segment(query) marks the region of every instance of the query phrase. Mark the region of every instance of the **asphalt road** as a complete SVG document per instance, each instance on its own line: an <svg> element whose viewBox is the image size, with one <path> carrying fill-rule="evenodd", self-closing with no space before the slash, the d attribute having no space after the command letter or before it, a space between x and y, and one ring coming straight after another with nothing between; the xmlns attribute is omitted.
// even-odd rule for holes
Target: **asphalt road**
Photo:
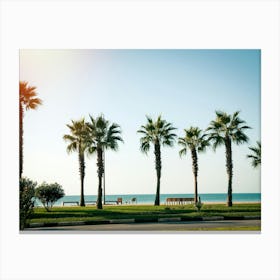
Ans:
<svg viewBox="0 0 280 280"><path fill-rule="evenodd" d="M25 230L25 232L36 231L64 231L62 232L69 231L69 232L76 231L92 231L96 232L113 231L121 231L125 232L130 231L148 231L146 232L155 231L160 231L158 232L167 231L194 231L192 230L203 231L204 229L211 228L214 230L216 228L230 227L234 229L236 226L238 231L238 227L255 226L261 226L261 220L225 220L221 221L199 221L177 222L171 222L149 223L141 223L119 224L90 225L64 226L52 227L30 228Z"/></svg>

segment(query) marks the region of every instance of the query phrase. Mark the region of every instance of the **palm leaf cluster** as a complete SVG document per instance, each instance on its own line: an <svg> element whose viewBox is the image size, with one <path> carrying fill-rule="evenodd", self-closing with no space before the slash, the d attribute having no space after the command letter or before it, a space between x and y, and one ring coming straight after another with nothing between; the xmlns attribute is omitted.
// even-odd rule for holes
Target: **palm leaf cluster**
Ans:
<svg viewBox="0 0 280 280"><path fill-rule="evenodd" d="M252 165L254 168L258 167L261 163L261 142L259 141L257 141L257 146L251 147L248 148L250 149L252 153L247 155L247 159L248 158L252 159Z"/></svg>
<svg viewBox="0 0 280 280"><path fill-rule="evenodd" d="M38 106L42 104L42 100L41 99L37 97L36 87L34 86L29 86L27 81L20 81L19 88L19 92L20 96L19 101L20 101L20 105L25 107L26 110L32 109L36 109Z"/></svg>
<svg viewBox="0 0 280 280"><path fill-rule="evenodd" d="M98 148L105 149L110 149L114 151L117 151L119 146L119 142L123 142L122 138L121 137L121 132L120 127L118 124L114 123L110 124L110 122L104 118L103 114L99 116L95 119L90 115L90 122L87 122L87 126L89 129L89 139L90 143L89 152L92 153L96 152Z"/></svg>
<svg viewBox="0 0 280 280"><path fill-rule="evenodd" d="M169 123L160 116L154 121L153 121L151 117L147 116L146 115L147 120L147 124L146 125L142 125L140 130L136 131L142 134L143 135L140 139L141 145L141 149L145 154L149 151L151 143L155 145L159 144L165 146L173 146L174 144L174 140L176 139L176 135L172 132L177 129L173 127L171 123Z"/></svg>
<svg viewBox="0 0 280 280"><path fill-rule="evenodd" d="M245 125L246 121L239 119L239 111L235 112L231 115L221 111L216 111L216 119L210 122L210 126L206 130L210 132L209 135L209 140L213 141L212 142L213 148L215 151L217 147L221 145L226 145L227 141L229 140L237 144L237 145L245 143L249 140L247 136L243 130L250 129L250 126Z"/></svg>

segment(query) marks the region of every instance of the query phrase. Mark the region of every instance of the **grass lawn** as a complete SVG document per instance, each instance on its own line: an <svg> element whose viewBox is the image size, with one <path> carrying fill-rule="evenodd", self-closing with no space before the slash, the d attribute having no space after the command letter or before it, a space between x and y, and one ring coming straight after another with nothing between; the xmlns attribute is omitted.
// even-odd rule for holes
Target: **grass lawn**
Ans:
<svg viewBox="0 0 280 280"><path fill-rule="evenodd" d="M244 203L245 204L235 204L231 207L221 204L204 204L200 212L197 212L196 208L192 205L174 206L161 205L163 206L140 205L105 206L102 210L97 210L95 206L91 206L81 207L77 206L67 207L56 207L52 208L51 212L47 212L44 208L34 208L34 212L29 221L31 223L51 223L58 222L81 221L100 221L116 219L128 219L133 218L142 221L152 221L158 218L178 217L190 220L196 217L215 216L233 217L250 216L261 216L261 203L248 204Z"/></svg>

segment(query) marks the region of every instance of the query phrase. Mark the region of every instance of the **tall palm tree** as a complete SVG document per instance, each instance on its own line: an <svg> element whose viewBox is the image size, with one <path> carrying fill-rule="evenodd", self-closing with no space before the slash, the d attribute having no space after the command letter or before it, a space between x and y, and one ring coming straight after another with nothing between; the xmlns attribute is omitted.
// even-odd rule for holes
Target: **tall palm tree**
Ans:
<svg viewBox="0 0 280 280"><path fill-rule="evenodd" d="M255 168L260 165L261 165L261 142L259 141L257 141L257 146L253 147L249 147L249 148L252 152L252 153L247 155L247 158L251 158L252 160L252 166Z"/></svg>
<svg viewBox="0 0 280 280"><path fill-rule="evenodd" d="M216 111L216 119L212 121L207 129L210 133L209 134L209 139L213 144L214 152L218 146L223 145L225 146L226 158L226 168L228 176L228 189L227 206L232 207L232 179L233 175L232 152L232 143L239 145L248 142L249 138L244 131L250 128L249 126L245 125L246 121L239 119L239 111L234 112L232 115L227 114L221 111Z"/></svg>
<svg viewBox="0 0 280 280"><path fill-rule="evenodd" d="M142 152L146 153L149 151L151 143L154 147L155 161L155 165L157 177L157 184L155 201L154 205L156 206L160 205L160 189L161 167L161 145L166 146L173 146L176 136L173 132L176 128L173 127L171 123L169 123L165 120L163 120L160 115L154 122L149 116L146 116L147 120L147 124L141 126L141 129L137 131L143 135L140 139L141 146L140 147Z"/></svg>
<svg viewBox="0 0 280 280"><path fill-rule="evenodd" d="M97 205L97 209L102 209L102 178L104 171L104 152L107 148L115 151L118 150L118 143L124 141L121 137L121 133L120 126L115 123L110 124L110 122L104 118L103 114L99 116L95 119L90 115L90 121L87 125L89 129L89 146L88 150L90 154L95 153L97 154L98 180L98 188Z"/></svg>
<svg viewBox="0 0 280 280"><path fill-rule="evenodd" d="M85 166L85 151L87 147L88 128L85 122L84 118L80 119L82 120L75 121L71 120L72 124L67 124L67 126L70 130L71 134L67 134L63 136L64 140L70 143L67 147L67 151L68 153L75 152L73 151L78 152L79 168L81 187L80 206L85 206L84 192L84 188Z"/></svg>
<svg viewBox="0 0 280 280"><path fill-rule="evenodd" d="M194 179L194 195L195 203L199 202L198 201L198 190L197 186L198 166L198 158L197 153L205 151L206 147L209 146L209 142L206 138L206 134L202 134L202 130L197 127L190 127L189 129L185 129L184 132L185 132L185 136L181 138L180 136L178 143L178 144L184 147L179 151L180 156L185 155L188 149L190 150L192 156L192 160Z"/></svg>
<svg viewBox="0 0 280 280"><path fill-rule="evenodd" d="M37 97L36 88L37 87L32 86L28 86L28 82L22 81L20 81L19 86L19 156L20 160L19 165L19 172L20 178L22 177L23 167L23 124L24 110L35 109L37 109L38 105L42 105L42 101L41 99Z"/></svg>

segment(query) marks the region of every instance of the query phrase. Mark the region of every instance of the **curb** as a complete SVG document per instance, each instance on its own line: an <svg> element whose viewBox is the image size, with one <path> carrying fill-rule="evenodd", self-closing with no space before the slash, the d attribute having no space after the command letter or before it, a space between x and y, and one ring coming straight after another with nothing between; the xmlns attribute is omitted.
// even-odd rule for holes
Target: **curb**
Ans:
<svg viewBox="0 0 280 280"><path fill-rule="evenodd" d="M158 218L158 222L175 222L182 221L180 217L176 217L172 218Z"/></svg>
<svg viewBox="0 0 280 280"><path fill-rule="evenodd" d="M259 219L260 219L260 216L244 216L245 221L246 220Z"/></svg>
<svg viewBox="0 0 280 280"><path fill-rule="evenodd" d="M130 223L135 223L135 219L116 219L108 221L111 223L109 224L115 224Z"/></svg>
<svg viewBox="0 0 280 280"><path fill-rule="evenodd" d="M233 220L251 220L255 219L260 220L262 216L235 216L231 217L227 216L212 216L206 217L208 216L204 217L183 217L155 218L143 218L121 219L104 220L96 221L83 221L67 222L45 223L33 223L29 224L28 228L47 227L65 226L88 225L113 224L117 224L142 223L151 223L174 222L197 221L210 221Z"/></svg>
<svg viewBox="0 0 280 280"><path fill-rule="evenodd" d="M224 220L224 216L210 216L208 217L202 217L202 220L205 221L211 221Z"/></svg>

